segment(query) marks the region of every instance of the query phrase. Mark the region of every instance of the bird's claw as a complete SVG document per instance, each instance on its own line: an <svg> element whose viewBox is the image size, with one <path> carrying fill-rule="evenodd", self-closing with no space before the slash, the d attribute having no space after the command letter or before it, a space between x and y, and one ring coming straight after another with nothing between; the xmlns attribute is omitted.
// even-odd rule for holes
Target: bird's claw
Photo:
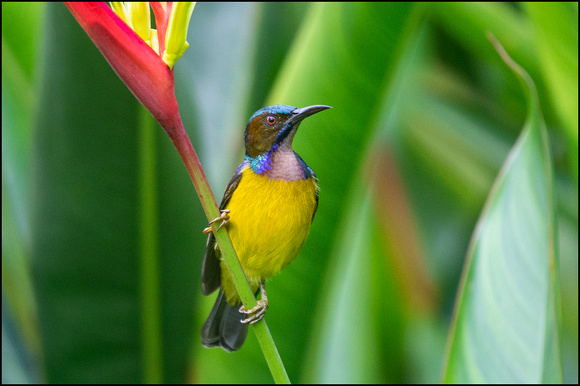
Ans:
<svg viewBox="0 0 580 386"><path fill-rule="evenodd" d="M229 214L231 210L227 209L223 209L225 210L220 210L220 216L216 218L209 222L208 227L203 230L203 234L208 234L213 231L212 230L211 225L216 222L218 221L222 221L217 230L219 231L225 224L227 224L230 218Z"/></svg>
<svg viewBox="0 0 580 386"><path fill-rule="evenodd" d="M248 324L254 324L260 321L264 316L269 306L267 300L262 299L257 301L257 305L250 310L245 310L245 307L242 305L239 310L239 312L244 313L250 315L248 318L241 320L241 323Z"/></svg>

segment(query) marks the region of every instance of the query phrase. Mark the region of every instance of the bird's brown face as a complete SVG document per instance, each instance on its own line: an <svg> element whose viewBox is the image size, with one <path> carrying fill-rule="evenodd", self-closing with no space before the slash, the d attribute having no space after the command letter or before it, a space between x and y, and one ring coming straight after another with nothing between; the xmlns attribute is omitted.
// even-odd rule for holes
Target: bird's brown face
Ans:
<svg viewBox="0 0 580 386"><path fill-rule="evenodd" d="M253 117L248 124L246 131L246 155L247 155L253 158L270 151L278 141L279 136L284 129L291 114L277 113L267 111L259 115Z"/></svg>
<svg viewBox="0 0 580 386"><path fill-rule="evenodd" d="M287 138L292 139L292 134L298 127L304 118L329 108L329 106L317 105L301 108L285 105L275 105L265 107L259 110L251 117L246 129L245 137L246 143L246 156L252 158L258 157L276 149Z"/></svg>

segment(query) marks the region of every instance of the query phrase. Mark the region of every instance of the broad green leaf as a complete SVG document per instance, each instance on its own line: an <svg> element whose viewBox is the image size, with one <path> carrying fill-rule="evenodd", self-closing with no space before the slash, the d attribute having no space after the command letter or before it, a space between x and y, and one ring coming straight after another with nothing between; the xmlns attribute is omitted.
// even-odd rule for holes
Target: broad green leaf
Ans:
<svg viewBox="0 0 580 386"><path fill-rule="evenodd" d="M193 187L170 140L148 115L144 115L138 102L116 75L63 4L49 4L47 11L47 25L55 26L44 40L43 70L34 144L32 222L32 264L46 381L57 383L98 383L183 382L192 341L191 326L193 321L194 295L199 284L198 266L192 257L195 243L204 244L203 236L192 227L194 218L203 218Z"/></svg>
<svg viewBox="0 0 580 386"><path fill-rule="evenodd" d="M2 30L3 50L5 45L14 57L25 78L30 81L35 78L39 55L40 32L43 26L42 22L44 14L45 4L34 2L2 2Z"/></svg>
<svg viewBox="0 0 580 386"><path fill-rule="evenodd" d="M35 300L30 275L30 181L32 137L31 126L36 105L36 80L39 39L44 11L44 3L10 3L2 2L2 284L3 311L2 315L3 357L2 378L4 383L34 383L41 382L37 358L41 351L36 320Z"/></svg>
<svg viewBox="0 0 580 386"><path fill-rule="evenodd" d="M541 113L534 84L527 74L505 54L504 59L525 82L529 109L527 121L518 140L510 152L493 186L471 241L455 311L454 324L450 332L447 361L444 377L444 382L463 383L562 382L559 346L559 285L557 277L558 266L555 243L555 229L552 168L546 130Z"/></svg>
<svg viewBox="0 0 580 386"><path fill-rule="evenodd" d="M373 306L375 298L371 278L375 270L383 272L385 267L373 263L380 261L380 257L374 257L372 251L381 253L372 246L378 242L372 238L377 223L372 214L372 191L366 190L361 180L358 190L350 196L352 205L344 219L340 240L334 251L327 275L329 282L326 286L327 293L318 312L320 313L313 338L313 353L310 357L306 382L311 383L378 383L382 381L381 376L384 371L378 361L380 346L378 342L378 329L386 327L375 324L373 320Z"/></svg>

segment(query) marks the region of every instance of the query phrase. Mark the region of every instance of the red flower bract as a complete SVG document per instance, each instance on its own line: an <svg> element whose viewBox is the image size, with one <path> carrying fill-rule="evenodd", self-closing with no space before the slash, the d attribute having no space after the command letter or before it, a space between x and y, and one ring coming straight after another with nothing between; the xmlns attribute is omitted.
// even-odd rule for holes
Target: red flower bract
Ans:
<svg viewBox="0 0 580 386"><path fill-rule="evenodd" d="M120 78L143 105L168 132L172 136L168 129L174 125L168 123L179 116L177 103L174 92L174 79L173 72L155 51L150 47L111 9L103 2L67 2L66 5L78 22L98 48Z"/></svg>

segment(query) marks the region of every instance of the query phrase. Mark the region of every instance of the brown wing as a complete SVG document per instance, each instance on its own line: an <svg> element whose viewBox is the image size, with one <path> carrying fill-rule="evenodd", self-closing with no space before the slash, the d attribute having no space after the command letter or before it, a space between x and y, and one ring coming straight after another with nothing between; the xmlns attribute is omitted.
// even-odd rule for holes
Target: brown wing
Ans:
<svg viewBox="0 0 580 386"><path fill-rule="evenodd" d="M202 293L205 295L209 295L219 288L221 283L221 273L219 249L217 248L213 232L209 234L206 246L206 250L202 266ZM250 163L248 161L244 161L238 168L227 186L219 208L224 209L241 181L243 169Z"/></svg>
<svg viewBox="0 0 580 386"><path fill-rule="evenodd" d="M319 202L319 190L318 181L316 177L313 172L313 178L314 178L316 183L315 200L316 203L315 206L312 216L311 223L313 222L318 206Z"/></svg>

